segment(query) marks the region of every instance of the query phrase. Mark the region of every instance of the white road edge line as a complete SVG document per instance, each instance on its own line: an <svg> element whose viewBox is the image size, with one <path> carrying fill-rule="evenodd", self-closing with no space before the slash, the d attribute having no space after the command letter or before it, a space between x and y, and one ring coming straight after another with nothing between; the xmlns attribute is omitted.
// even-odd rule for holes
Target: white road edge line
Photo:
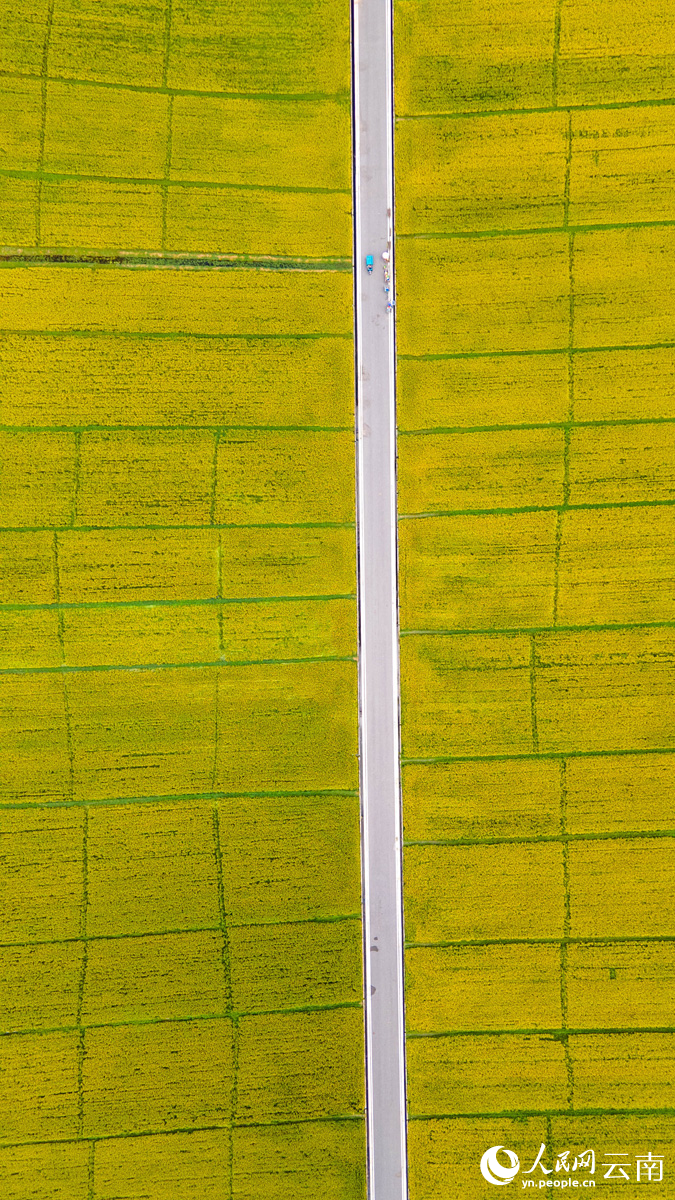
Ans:
<svg viewBox="0 0 675 1200"><path fill-rule="evenodd" d="M360 757L368 1189L370 1200L407 1200L406 1103L400 765L400 716L397 544L395 348L394 315L385 311L385 294L381 283L382 251L390 251L391 297L394 297L393 218L394 213L392 0L352 0L352 57L355 338L359 651L359 735ZM373 275L365 273L365 254L375 257Z"/></svg>

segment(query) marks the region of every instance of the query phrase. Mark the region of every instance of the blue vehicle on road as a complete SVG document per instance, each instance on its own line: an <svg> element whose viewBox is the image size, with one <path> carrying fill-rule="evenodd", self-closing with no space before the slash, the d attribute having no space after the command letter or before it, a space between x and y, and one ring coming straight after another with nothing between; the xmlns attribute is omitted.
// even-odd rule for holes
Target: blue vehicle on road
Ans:
<svg viewBox="0 0 675 1200"><path fill-rule="evenodd" d="M374 262L373 256L374 255L370 254L366 256L366 268L369 274L372 274L373 270Z"/></svg>

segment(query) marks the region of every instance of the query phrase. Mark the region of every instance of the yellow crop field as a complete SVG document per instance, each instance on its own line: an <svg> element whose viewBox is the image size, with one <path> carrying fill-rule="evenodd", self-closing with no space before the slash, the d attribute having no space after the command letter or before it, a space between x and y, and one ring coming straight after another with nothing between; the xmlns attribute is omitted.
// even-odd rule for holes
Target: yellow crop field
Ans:
<svg viewBox="0 0 675 1200"><path fill-rule="evenodd" d="M545 356L473 357L441 359L400 358L397 366L398 384L397 420L400 433L415 430L507 424L542 424L565 420L568 408L568 356L560 353ZM578 359L578 370L582 371L591 355ZM399 449L403 459L408 443L400 442ZM584 390L590 392L590 382Z"/></svg>
<svg viewBox="0 0 675 1200"><path fill-rule="evenodd" d="M456 846L412 845L406 850L406 875L410 882L406 904L406 935L410 943L422 943L509 938L556 937L561 935L563 922L562 851L558 844L524 844Z"/></svg>
<svg viewBox="0 0 675 1200"><path fill-rule="evenodd" d="M323 255L348 258L351 248L351 201L349 195L327 192L265 191L231 188L171 187L168 195L166 250L276 255L290 257ZM330 274L331 285L336 276Z"/></svg>
<svg viewBox="0 0 675 1200"><path fill-rule="evenodd" d="M170 179L174 180L276 187L319 188L350 191L350 158L344 151L350 140L350 112L347 100L285 101L264 100L257 98L177 95L173 101Z"/></svg>
<svg viewBox="0 0 675 1200"><path fill-rule="evenodd" d="M366 1192L357 703L349 8L341 0L139 3L20 0L0 13L1 112L0 240L7 253L0 284L0 821L5 866L0 923L6 961L0 993L0 1027L6 1036L0 1190L10 1200L109 1200L141 1191L148 1200L315 1200L361 1200Z"/></svg>
<svg viewBox="0 0 675 1200"><path fill-rule="evenodd" d="M432 1034L448 1030L554 1028L560 1025L560 1012L559 949L554 946L492 946L410 947L406 967L406 1010L408 1026L413 1033Z"/></svg>
<svg viewBox="0 0 675 1200"><path fill-rule="evenodd" d="M554 1172L557 1153L625 1147L632 1153L668 1153L673 1133L636 1110L671 1108L672 1038L666 998L672 990L671 920L667 881L672 871L672 674L675 364L673 312L673 98L675 27L668 5L651 0L633 14L624 0L569 0L544 8L531 0L395 1L395 46L398 348L397 385L404 856L410 1200L435 1200L451 1192L485 1200L492 1189L476 1168L489 1145L513 1147L524 1166L545 1142L546 1170ZM639 1196L633 1161L625 1195Z"/></svg>
<svg viewBox="0 0 675 1200"><path fill-rule="evenodd" d="M562 224L564 213L565 170L567 154L567 118L562 112L511 116L478 117L456 122L442 117L418 121L401 119L396 126L396 151L407 167L397 190L397 236L458 231L545 228ZM514 159L520 164L514 172Z"/></svg>
<svg viewBox="0 0 675 1200"><path fill-rule="evenodd" d="M4 334L0 342L0 415L4 425L43 426L47 411L54 425L208 426L235 425L349 427L353 419L352 386L354 350L348 337L195 338L188 334L171 338L98 336L52 336L29 334ZM529 390L540 394L536 379ZM331 388L325 387L324 374L332 380Z"/></svg>
<svg viewBox="0 0 675 1200"><path fill-rule="evenodd" d="M299 1117L309 1119L357 1115L363 1108L362 1066L350 1050L361 1038L362 1015L358 1008L319 1012L289 1013L242 1017L239 1028L239 1066L236 1116L239 1123L259 1122L267 1124Z"/></svg>
<svg viewBox="0 0 675 1200"><path fill-rule="evenodd" d="M222 828L227 834L222 843L223 866L228 882L226 902L228 924L254 927L255 936L262 937L261 926L315 919L360 916L360 883L358 797L354 794L243 795L230 797L219 802L218 808ZM290 924L287 931L297 936L297 930ZM256 855L246 849L256 845Z"/></svg>
<svg viewBox="0 0 675 1200"><path fill-rule="evenodd" d="M567 7L561 23L559 62L559 102L564 105L641 101L672 97L675 79L675 37L669 8L657 0L648 0L635 12L627 0L576 0Z"/></svg>
<svg viewBox="0 0 675 1200"><path fill-rule="evenodd" d="M552 614L555 577L556 513L545 512L490 515L461 514L400 522L399 549L401 568L401 625L404 630L435 630L535 626L548 624Z"/></svg>
<svg viewBox="0 0 675 1200"><path fill-rule="evenodd" d="M349 86L349 12L340 0L266 0L253 6L241 4L241 0L228 0L216 10L205 0L181 0L173 6L171 47L168 65L168 84L175 88L280 95L301 95L347 93Z"/></svg>
<svg viewBox="0 0 675 1200"><path fill-rule="evenodd" d="M472 0L460 10L451 0L395 0L395 35L397 46L396 110L400 114L409 114L541 107L550 105L553 79L554 10L533 0Z"/></svg>
<svg viewBox="0 0 675 1200"><path fill-rule="evenodd" d="M403 768L406 801L405 816L405 835L408 841L432 841L517 836L553 836L560 830L560 765L549 759L522 759L498 762L491 761L408 763ZM593 760L574 761L568 763L570 771ZM584 801L578 799L579 810Z"/></svg>
<svg viewBox="0 0 675 1200"><path fill-rule="evenodd" d="M215 520L224 524L244 524L258 521L295 523L354 520L354 437L352 431L341 433L329 431L282 431L276 432L239 430L221 434L218 441L216 463ZM314 481L325 480L319 492L314 490Z"/></svg>
<svg viewBox="0 0 675 1200"><path fill-rule="evenodd" d="M30 266L3 270L0 285L0 327L15 332L42 330L171 335L188 331L194 335L293 335L304 334L351 335L352 278L347 273L256 271L238 269L209 272L61 268Z"/></svg>
<svg viewBox="0 0 675 1200"><path fill-rule="evenodd" d="M234 1181L238 1200L313 1200L319 1192L325 1200L342 1200L346 1196L361 1197L365 1192L365 1136L360 1121L325 1122L317 1125L291 1125L272 1127L242 1127L235 1130L233 1136L235 1162Z"/></svg>
<svg viewBox="0 0 675 1200"><path fill-rule="evenodd" d="M563 496L563 431L559 429L530 429L482 432L427 433L409 438L398 475L400 512L406 514L439 512L451 510L532 507L548 507L561 503Z"/></svg>
<svg viewBox="0 0 675 1200"><path fill-rule="evenodd" d="M399 293L398 344L400 353L416 355L494 351L527 351L567 348L569 337L568 264L568 237L564 233L545 233L529 235L445 240L420 238L401 240L398 250L398 285ZM424 305L416 299L424 295Z"/></svg>
<svg viewBox="0 0 675 1200"><path fill-rule="evenodd" d="M401 646L401 669L408 686L402 697L402 741L404 758L426 758L467 754L528 753L532 748L531 657L530 640L523 636L489 635L458 635L445 637L423 636L403 639Z"/></svg>

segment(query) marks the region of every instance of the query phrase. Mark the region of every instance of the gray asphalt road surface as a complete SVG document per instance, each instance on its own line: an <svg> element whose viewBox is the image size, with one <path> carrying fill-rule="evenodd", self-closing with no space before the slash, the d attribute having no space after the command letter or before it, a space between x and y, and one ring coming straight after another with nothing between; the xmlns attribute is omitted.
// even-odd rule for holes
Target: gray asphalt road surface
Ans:
<svg viewBox="0 0 675 1200"><path fill-rule="evenodd" d="M403 1200L407 1195L402 915L398 631L396 521L395 335L394 312L386 309L393 300L393 136L391 0L353 0L354 88L354 197L356 324L360 662L359 668L365 969L367 1096L369 1200ZM365 258L373 254L373 274L366 272ZM391 256L387 266L382 253ZM390 278L388 293L385 268Z"/></svg>

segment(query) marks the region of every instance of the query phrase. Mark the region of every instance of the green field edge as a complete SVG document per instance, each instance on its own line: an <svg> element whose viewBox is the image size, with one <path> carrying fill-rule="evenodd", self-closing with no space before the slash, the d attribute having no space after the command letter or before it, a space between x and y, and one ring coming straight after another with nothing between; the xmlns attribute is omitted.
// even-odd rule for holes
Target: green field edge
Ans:
<svg viewBox="0 0 675 1200"><path fill-rule="evenodd" d="M36 1036L47 1036L59 1033L85 1033L89 1030L153 1026L159 1025L228 1020L235 1022L240 1020L279 1015L287 1015L333 1011L362 1008L362 1000L319 1005L302 1005L262 1010L238 1010L234 1009L223 1012L162 1017L158 1016L105 1022L85 1022L49 1027L43 1026L5 1030L0 1030L0 1039Z"/></svg>
<svg viewBox="0 0 675 1200"><path fill-rule="evenodd" d="M255 101L264 100L286 102L307 101L305 102L332 101L346 106L350 104L350 93L348 89L332 93L326 92L288 93L243 92L184 88L161 85L139 84L98 80L91 80L74 77L41 73L0 70L0 78L19 79L29 79L45 83L62 83L109 90L156 94L171 96L201 97L220 99L239 99Z"/></svg>
<svg viewBox="0 0 675 1200"><path fill-rule="evenodd" d="M507 835L481 838L413 839L404 839L403 844L405 848L417 846L434 846L438 847L547 844L566 844L574 842L593 841L674 839L675 829L663 829L661 830L639 830L590 832L511 836Z"/></svg>
<svg viewBox="0 0 675 1200"><path fill-rule="evenodd" d="M425 1032L406 1030L406 1038L414 1040L469 1037L537 1036L545 1036L557 1041L565 1041L568 1037L577 1036L643 1034L675 1034L675 1026L626 1026L604 1027L536 1027L452 1030Z"/></svg>
<svg viewBox="0 0 675 1200"><path fill-rule="evenodd" d="M415 756L411 757L403 755L400 762L403 767L410 765L432 765L442 763L466 762L560 760L572 758L614 757L632 755L672 755L675 751L675 745L670 747L620 748L579 750L572 749L516 753L432 756L428 757Z"/></svg>
<svg viewBox="0 0 675 1200"><path fill-rule="evenodd" d="M519 1120L531 1117L581 1117L624 1116L628 1117L675 1116L675 1108L627 1108L609 1108L569 1107L567 1108L532 1109L517 1109L486 1111L473 1111L425 1114L408 1113L408 1121L471 1120L481 1119L490 1120L508 1119Z"/></svg>
<svg viewBox="0 0 675 1200"><path fill-rule="evenodd" d="M73 268L82 268L94 266L115 269L182 270L227 270L238 269L275 271L284 270L300 272L352 272L352 259L342 257L298 258L285 256L239 255L230 254L212 255L187 252L173 254L166 252L106 252L85 250L61 251L9 251L4 248L0 251L0 269L54 266Z"/></svg>
<svg viewBox="0 0 675 1200"><path fill-rule="evenodd" d="M317 655L301 657L246 659L229 659L224 657L209 661L168 662L150 663L112 664L71 666L64 664L52 666L0 668L0 676L51 675L63 675L110 672L146 672L172 670L208 669L230 667L243 667L261 665L315 664L329 662L357 662L357 655Z"/></svg>
<svg viewBox="0 0 675 1200"><path fill-rule="evenodd" d="M558 504L527 505L515 506L501 506L486 508L466 508L398 514L399 521L408 520L426 520L431 518L465 516L515 515L528 513L580 511L670 507L675 506L675 499L583 502L575 503L562 501Z"/></svg>
<svg viewBox="0 0 675 1200"><path fill-rule="evenodd" d="M126 1131L110 1133L81 1135L69 1137L46 1139L37 1139L21 1142L7 1140L0 1142L0 1151L38 1146L76 1144L93 1144L101 1141L197 1134L212 1132L226 1132L231 1129L272 1128L311 1124L346 1122L364 1122L365 1113L347 1114L333 1114L317 1117L291 1118L273 1121L240 1121L181 1127L173 1129L154 1129Z"/></svg>
<svg viewBox="0 0 675 1200"><path fill-rule="evenodd" d="M561 947L567 945L579 945L602 946L662 943L671 944L675 943L675 935L662 934L646 935L564 935L559 937L459 939L428 942L405 942L405 950L448 949L476 948L495 946L548 946Z"/></svg>
<svg viewBox="0 0 675 1200"><path fill-rule="evenodd" d="M648 343L616 344L583 346L579 345L541 348L527 348L455 351L417 354L398 352L397 359L404 361L437 361L491 358L533 357L557 355L565 357L583 354L596 354L613 352L667 350L675 349L675 340ZM11 330L0 331L10 333L16 332Z"/></svg>
<svg viewBox="0 0 675 1200"><path fill-rule="evenodd" d="M667 425L675 424L675 416L634 417L582 420L578 419L542 422L505 422L500 424L440 426L432 426L425 428L397 429L397 437L423 437L429 435L505 432L554 429L563 431L581 428L627 427L638 426ZM117 428L113 426L68 426L54 427L54 431L83 431L89 428ZM44 428L44 432L51 432L50 427L26 426L0 426L0 431L10 431L15 428L30 431ZM159 427L149 426L149 429L173 427L163 426ZM186 425L186 429L197 428ZM132 426L128 428L143 428Z"/></svg>
<svg viewBox="0 0 675 1200"><path fill-rule="evenodd" d="M206 521L201 523L187 524L120 524L116 525L100 524L72 524L29 526L0 526L0 533L50 532L55 533L82 532L110 532L124 530L142 531L183 530L210 531L232 529L355 529L355 521L285 522L231 523L213 523Z"/></svg>
<svg viewBox="0 0 675 1200"><path fill-rule="evenodd" d="M513 626L505 628L496 628L492 626L449 629L401 629L399 637L495 637L544 636L550 634L586 632L608 632L675 628L675 619L665 619L660 621L611 622L583 624L552 624L540 626ZM0 606L1 613L4 606Z"/></svg>
<svg viewBox="0 0 675 1200"><path fill-rule="evenodd" d="M656 219L647 221L573 223L550 226L537 226L529 227L463 230L431 230L413 233L397 232L397 240L459 240L558 234L566 235L618 230L627 230L649 228L671 228L675 226L675 219Z"/></svg>
<svg viewBox="0 0 675 1200"><path fill-rule="evenodd" d="M109 934L87 934L83 933L64 938L0 942L0 949L31 949L38 946L76 945L92 942L100 942L181 936L207 932L222 933L222 923L194 926L161 930L137 931ZM302 926L314 924L336 924L348 922L361 922L361 913L354 913L296 918L286 920L266 921L236 922L228 919L227 923L228 929L259 929Z"/></svg>
<svg viewBox="0 0 675 1200"><path fill-rule="evenodd" d="M357 598L355 592L323 595L311 594L286 596L240 597L230 598L214 597L187 599L134 600L51 602L28 604L0 603L0 617L3 612L64 611L123 609L141 610L202 607L219 607L228 605L326 602L347 600L352 602Z"/></svg>
<svg viewBox="0 0 675 1200"><path fill-rule="evenodd" d="M542 114L586 112L669 107L675 105L675 98L667 97L663 98L641 99L610 102L600 102L589 104L579 104L569 103L565 104L523 108L446 111L419 113L396 113L395 121L413 120L454 119L460 120L485 117L517 116L533 114Z"/></svg>
<svg viewBox="0 0 675 1200"><path fill-rule="evenodd" d="M350 797L359 798L359 789L319 788L306 788L260 791L216 791L145 796L96 798L79 800L70 798L28 801L5 801L0 799L0 810L103 807L108 806L123 806L139 804L160 804L206 802L233 799L275 799L324 796L329 797Z"/></svg>

